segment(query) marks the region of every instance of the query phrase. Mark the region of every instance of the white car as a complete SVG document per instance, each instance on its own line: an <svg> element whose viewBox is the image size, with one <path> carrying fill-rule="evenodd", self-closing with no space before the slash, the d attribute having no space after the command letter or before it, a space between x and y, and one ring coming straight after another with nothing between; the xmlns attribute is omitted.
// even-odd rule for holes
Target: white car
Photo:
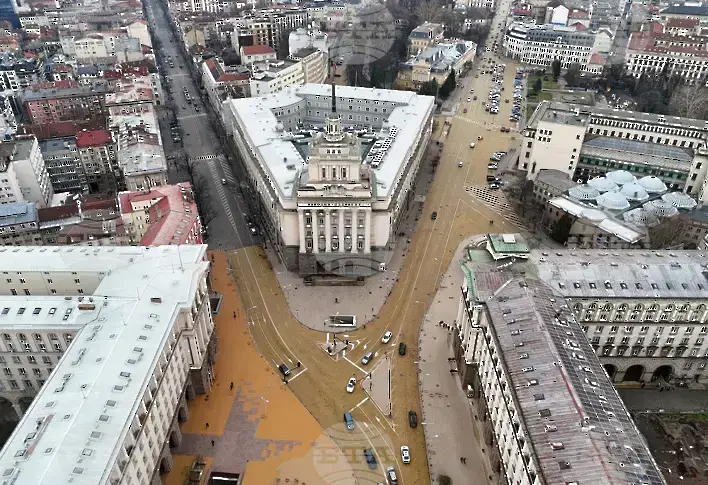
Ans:
<svg viewBox="0 0 708 485"><path fill-rule="evenodd" d="M469 96L467 99L467 102L471 102L471 98Z"/></svg>
<svg viewBox="0 0 708 485"><path fill-rule="evenodd" d="M471 143L470 144L470 148L475 148L476 144L473 142Z"/></svg>
<svg viewBox="0 0 708 485"><path fill-rule="evenodd" d="M410 454L409 447L405 446L401 446L401 458L403 463L406 464L410 463L411 457L410 459Z"/></svg>
<svg viewBox="0 0 708 485"><path fill-rule="evenodd" d="M392 336L392 332L390 331L386 331L383 336L382 339L382 343L385 344L386 344L391 340Z"/></svg>
<svg viewBox="0 0 708 485"><path fill-rule="evenodd" d="M346 389L348 393L353 393L355 389L356 383L356 378L353 377L349 379Z"/></svg>

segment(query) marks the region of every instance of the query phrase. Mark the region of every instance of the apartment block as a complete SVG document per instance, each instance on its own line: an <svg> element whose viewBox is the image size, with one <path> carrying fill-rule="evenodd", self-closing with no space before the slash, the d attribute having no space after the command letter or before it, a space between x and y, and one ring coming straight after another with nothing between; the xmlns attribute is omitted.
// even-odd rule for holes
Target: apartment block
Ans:
<svg viewBox="0 0 708 485"><path fill-rule="evenodd" d="M315 48L304 48L297 51L293 54L289 56L290 60L301 63L303 72L303 81L305 84L310 83L319 84L326 83L329 73L329 58L327 53Z"/></svg>
<svg viewBox="0 0 708 485"><path fill-rule="evenodd" d="M596 42L596 35L588 31L579 31L572 27L561 26L549 24L541 25L518 23L513 23L506 28L503 43L504 55L525 64L540 66L550 66L554 60L559 60L564 69L576 64L586 70Z"/></svg>
<svg viewBox="0 0 708 485"><path fill-rule="evenodd" d="M280 61L266 63L254 66L250 82L250 95L253 97L258 97L273 93L277 93L290 86L304 84L304 72L302 63L288 60L278 60Z"/></svg>
<svg viewBox="0 0 708 485"><path fill-rule="evenodd" d="M83 130L77 134L75 143L82 171L85 177L85 184L88 188L89 193L116 193L124 184L123 178L117 163L115 143L109 130Z"/></svg>
<svg viewBox="0 0 708 485"><path fill-rule="evenodd" d="M79 86L78 81L60 81L35 85L24 91L22 97L27 116L31 124L44 124L64 121L83 120L90 118L104 118L106 113L104 102L105 96L109 91L106 85L100 83L89 86Z"/></svg>
<svg viewBox="0 0 708 485"><path fill-rule="evenodd" d="M0 143L0 205L9 203L25 201L36 203L39 208L50 205L54 192L36 137L27 136L11 142Z"/></svg>
<svg viewBox="0 0 708 485"><path fill-rule="evenodd" d="M0 288L0 354L4 367L0 396L11 402L22 419L0 453L0 465L17 485L66 483L83 484L145 484L159 482L159 474L173 467L170 449L181 441L179 422L189 418L187 400L210 390L216 353L216 335L210 307L208 280L209 263L204 245L118 248L38 247L0 248L0 269L4 274ZM81 456L78 462L70 456Z"/></svg>
<svg viewBox="0 0 708 485"><path fill-rule="evenodd" d="M72 136L70 137L53 138L46 140L39 141L39 147L45 161L45 165L47 169L52 186L55 193L70 192L75 192L88 193L89 189L85 181L86 177L79 156L76 145L76 138Z"/></svg>

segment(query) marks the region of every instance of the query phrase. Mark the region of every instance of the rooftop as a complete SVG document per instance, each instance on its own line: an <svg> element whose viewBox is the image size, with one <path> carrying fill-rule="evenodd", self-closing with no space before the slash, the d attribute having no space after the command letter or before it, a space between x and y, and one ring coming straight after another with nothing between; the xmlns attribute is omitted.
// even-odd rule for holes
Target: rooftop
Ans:
<svg viewBox="0 0 708 485"><path fill-rule="evenodd" d="M85 148L90 147L103 146L113 141L111 134L108 130L104 129L99 130L82 130L76 134L76 144L77 148Z"/></svg>
<svg viewBox="0 0 708 485"><path fill-rule="evenodd" d="M273 48L269 46L265 45L256 45L252 46L242 46L241 48L244 55L257 55L274 54L275 52Z"/></svg>
<svg viewBox="0 0 708 485"><path fill-rule="evenodd" d="M668 145L625 139L598 136L594 137L587 136L582 146L580 154L590 157L606 158L638 165L649 165L679 172L690 172L693 159L693 154L691 149Z"/></svg>
<svg viewBox="0 0 708 485"><path fill-rule="evenodd" d="M120 149L117 153L117 160L122 169L126 177L148 173L165 172L167 169L165 156L162 147L158 145L143 143L139 143Z"/></svg>
<svg viewBox="0 0 708 485"><path fill-rule="evenodd" d="M17 202L0 205L0 227L14 226L38 221L38 217L37 208L34 202L26 202Z"/></svg>
<svg viewBox="0 0 708 485"><path fill-rule="evenodd" d="M75 485L107 485L113 466L141 402L167 340L172 334L174 320L180 311L189 311L202 277L208 270L205 245L188 246L79 248L75 247L28 247L0 248L0 268L5 271L96 271L105 275L94 293L97 297L31 296L1 298L0 324L22 328L70 327L81 329L0 453L0 468L4 477L17 485L46 485L71 482Z"/></svg>
<svg viewBox="0 0 708 485"><path fill-rule="evenodd" d="M484 303L502 364L509 379L515 405L520 411L523 433L533 445L533 458L542 483L552 484L589 483L596 485L637 484L661 485L665 482L641 435L570 310L552 285L546 286L544 277L533 278L513 275L485 265L478 265L475 270L475 294L477 301Z"/></svg>
<svg viewBox="0 0 708 485"><path fill-rule="evenodd" d="M576 106L565 103L552 101L542 101L534 111L526 127L532 129L538 129L538 122L549 122L561 124L580 126L586 126L588 119L587 113L580 110Z"/></svg>
<svg viewBox="0 0 708 485"><path fill-rule="evenodd" d="M331 105L331 86L323 84L307 84L288 88L281 92L263 97L236 99L229 100L232 112L240 119L240 127L256 149L274 186L283 198L294 198L297 193L298 170L306 170L306 161L284 133L277 131L278 119L274 112L284 107L306 109L306 103L322 103L321 98L327 106ZM397 135L377 168L371 168L377 183L377 197L386 198L393 193L402 175L403 165L413 142L425 129L424 124L433 109L433 97L421 96L411 92L344 86L337 86L338 107L345 108L348 99L354 100L358 99L371 101L387 109L386 119L389 128L396 128ZM314 123L324 125L324 116L329 114L329 110L323 110L320 120ZM343 119L344 126L355 126Z"/></svg>

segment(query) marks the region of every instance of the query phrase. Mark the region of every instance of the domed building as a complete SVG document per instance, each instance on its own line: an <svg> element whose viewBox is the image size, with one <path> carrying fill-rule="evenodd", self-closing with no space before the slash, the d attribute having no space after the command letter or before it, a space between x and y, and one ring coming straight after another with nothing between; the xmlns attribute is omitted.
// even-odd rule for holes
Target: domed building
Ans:
<svg viewBox="0 0 708 485"><path fill-rule="evenodd" d="M623 185L632 183L636 181L636 177L629 172L624 170L619 170L615 171L608 172L605 176L606 178L614 182L619 185Z"/></svg>
<svg viewBox="0 0 708 485"><path fill-rule="evenodd" d="M608 210L615 211L620 211L628 209L630 207L630 203L625 196L618 192L607 192L600 195L596 200L598 207Z"/></svg>
<svg viewBox="0 0 708 485"><path fill-rule="evenodd" d="M636 182L643 187L648 193L659 194L667 192L667 187L662 180L655 176L646 176L640 179Z"/></svg>
<svg viewBox="0 0 708 485"><path fill-rule="evenodd" d="M603 176L590 179L590 180L586 183L597 190L602 193L617 190L618 186L615 182Z"/></svg>
<svg viewBox="0 0 708 485"><path fill-rule="evenodd" d="M647 191L640 184L636 182L632 182L622 186L619 192L629 200L641 202L645 201L649 199L649 195Z"/></svg>

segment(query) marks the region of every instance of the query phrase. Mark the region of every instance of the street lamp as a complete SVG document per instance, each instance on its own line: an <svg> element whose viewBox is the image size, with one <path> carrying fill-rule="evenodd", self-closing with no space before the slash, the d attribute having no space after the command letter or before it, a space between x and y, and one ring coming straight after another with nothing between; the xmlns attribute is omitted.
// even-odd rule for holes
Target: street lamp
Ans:
<svg viewBox="0 0 708 485"><path fill-rule="evenodd" d="M268 400L262 396L259 396L261 400L262 400L264 404L264 408L263 415L265 416L267 413L267 403L269 403L269 400Z"/></svg>

